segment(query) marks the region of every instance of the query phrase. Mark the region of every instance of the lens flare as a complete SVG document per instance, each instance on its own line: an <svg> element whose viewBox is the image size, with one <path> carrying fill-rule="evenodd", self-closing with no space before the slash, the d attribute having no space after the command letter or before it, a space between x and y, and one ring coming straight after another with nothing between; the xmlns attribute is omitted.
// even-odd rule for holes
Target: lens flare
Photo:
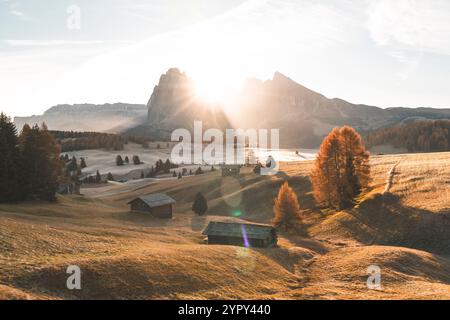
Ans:
<svg viewBox="0 0 450 320"><path fill-rule="evenodd" d="M244 246L247 248L251 247L250 246L248 240L248 238L246 233L245 226L243 225L241 225L241 230L244 243Z"/></svg>
<svg viewBox="0 0 450 320"><path fill-rule="evenodd" d="M237 218L243 215L244 214L240 211L235 211L233 212L232 212L231 216L232 214L232 216Z"/></svg>

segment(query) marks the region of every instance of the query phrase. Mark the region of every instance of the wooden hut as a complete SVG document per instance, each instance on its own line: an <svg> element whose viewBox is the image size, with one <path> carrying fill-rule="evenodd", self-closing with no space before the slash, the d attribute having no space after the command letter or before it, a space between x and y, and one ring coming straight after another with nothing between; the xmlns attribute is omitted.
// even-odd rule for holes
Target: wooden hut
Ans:
<svg viewBox="0 0 450 320"><path fill-rule="evenodd" d="M270 225L234 222L219 222L211 221L205 229L204 228L203 234L207 236L207 244L232 245L251 247L257 247L262 248L269 247L273 247L277 245L277 236L275 228Z"/></svg>
<svg viewBox="0 0 450 320"><path fill-rule="evenodd" d="M155 217L163 219L172 219L172 206L177 202L167 195L161 193L157 193L153 194L141 196L129 202L128 203L132 212L148 213Z"/></svg>

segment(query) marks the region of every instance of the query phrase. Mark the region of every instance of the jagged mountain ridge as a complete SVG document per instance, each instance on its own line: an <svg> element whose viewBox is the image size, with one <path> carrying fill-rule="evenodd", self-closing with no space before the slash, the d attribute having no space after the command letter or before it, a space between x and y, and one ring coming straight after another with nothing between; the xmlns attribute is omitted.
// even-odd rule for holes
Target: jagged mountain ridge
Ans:
<svg viewBox="0 0 450 320"><path fill-rule="evenodd" d="M280 146L285 147L300 147L313 148L318 146L324 137L333 127L348 124L363 132L416 120L427 119L450 119L450 109L417 108L419 109L399 108L382 109L374 106L353 104L338 98L330 99L297 83L281 73L276 72L272 80L264 81L249 78L236 99L231 113L223 114L219 108L208 106L196 99L194 92L192 80L177 69L170 69L167 73L161 76L159 83L155 88L148 103L148 116L147 123L129 131L150 137L168 139L172 131L177 128L186 128L192 130L194 120L202 120L207 128L212 127L221 129L234 127L245 128L262 128L269 129L276 128L280 129Z"/></svg>
<svg viewBox="0 0 450 320"><path fill-rule="evenodd" d="M236 110L239 111L237 125L245 127L280 128L280 144L286 146L318 147L324 136L334 127L349 124L361 132L366 132L378 128L390 126L417 119L450 119L450 109L443 109L421 108L416 109L402 108L392 108L384 109L367 105L356 105L341 99L330 99L299 84L287 77L277 72L272 79L264 82L256 79L249 80L242 91Z"/></svg>
<svg viewBox="0 0 450 320"><path fill-rule="evenodd" d="M171 133L178 128L184 128L193 131L194 120L202 121L204 130L211 128L217 128L223 130L231 127L227 117L221 107L209 105L196 95L195 85L192 79L178 69L173 68L161 76L158 84L154 89L147 105L148 109L147 122L135 128L128 130L126 134L136 134L145 136L156 139L170 139Z"/></svg>

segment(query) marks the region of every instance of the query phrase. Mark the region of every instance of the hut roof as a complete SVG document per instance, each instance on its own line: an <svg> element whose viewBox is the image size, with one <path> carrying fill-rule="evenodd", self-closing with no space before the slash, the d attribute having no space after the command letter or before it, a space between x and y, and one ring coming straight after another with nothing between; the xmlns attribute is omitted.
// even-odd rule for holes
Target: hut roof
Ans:
<svg viewBox="0 0 450 320"><path fill-rule="evenodd" d="M144 195L137 198L127 203L130 204L139 199L146 203L150 208L157 207L165 205L172 204L176 203L176 201L172 198L165 194L161 193L156 193L154 194Z"/></svg>
<svg viewBox="0 0 450 320"><path fill-rule="evenodd" d="M254 239L265 239L270 235L274 229L271 225L257 224L246 223L228 222L223 222L211 221L205 229L203 230L203 234L206 235L236 237L243 237L244 231L247 238Z"/></svg>

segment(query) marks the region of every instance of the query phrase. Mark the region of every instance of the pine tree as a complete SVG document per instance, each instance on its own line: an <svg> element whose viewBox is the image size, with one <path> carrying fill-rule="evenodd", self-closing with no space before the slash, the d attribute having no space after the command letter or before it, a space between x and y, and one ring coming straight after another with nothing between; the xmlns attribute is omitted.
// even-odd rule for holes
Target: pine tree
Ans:
<svg viewBox="0 0 450 320"><path fill-rule="evenodd" d="M110 181L114 181L114 178L111 172L110 171L107 175L107 180Z"/></svg>
<svg viewBox="0 0 450 320"><path fill-rule="evenodd" d="M130 157L126 156L124 162L126 163L124 164L129 164L130 160L129 162L129 158Z"/></svg>
<svg viewBox="0 0 450 320"><path fill-rule="evenodd" d="M43 193L41 193L44 200L53 201L57 198L55 197L58 187L58 178L62 175L63 163L59 159L59 155L61 151L61 148L51 133L50 133L46 124L42 123L40 132L43 149L45 150L46 163L45 168L43 171L45 175L44 178L45 184ZM79 188L80 184L77 178L76 185ZM77 173L79 174L82 172L78 171Z"/></svg>
<svg viewBox="0 0 450 320"><path fill-rule="evenodd" d="M289 185L287 181L282 184L280 188L278 195L275 199L274 209L273 207L274 217L273 222L274 226L279 227L283 226L286 232L300 221L300 208L297 196L294 191Z"/></svg>
<svg viewBox="0 0 450 320"><path fill-rule="evenodd" d="M200 192L196 194L192 208L193 212L201 216L205 214L208 208L206 199Z"/></svg>
<svg viewBox="0 0 450 320"><path fill-rule="evenodd" d="M117 155L116 158L116 165L119 166L123 166L124 164L122 157L119 155Z"/></svg>
<svg viewBox="0 0 450 320"><path fill-rule="evenodd" d="M151 178L152 176L152 178L155 177L156 173L155 172L154 166L152 166L150 172L151 173L149 174Z"/></svg>
<svg viewBox="0 0 450 320"><path fill-rule="evenodd" d="M70 162L67 166L67 170L71 173L77 171L78 167L78 165L77 160L75 156L73 156Z"/></svg>
<svg viewBox="0 0 450 320"><path fill-rule="evenodd" d="M163 165L163 169L165 173L168 173L169 172L171 168L171 164L169 159L166 159L165 163Z"/></svg>
<svg viewBox="0 0 450 320"><path fill-rule="evenodd" d="M80 159L80 167L83 169L87 167L87 165L84 157L83 157L81 158Z"/></svg>
<svg viewBox="0 0 450 320"><path fill-rule="evenodd" d="M36 125L31 128L27 125L25 125L19 137L19 140L22 153L22 160L21 169L22 175L21 179L22 183L23 193L33 199L38 199L51 201L55 200L55 195L58 185L58 178L61 174L62 170L62 164L59 158L60 148L56 141L50 133L44 123L41 129Z"/></svg>
<svg viewBox="0 0 450 320"><path fill-rule="evenodd" d="M178 174L178 179L182 179L182 175L180 171Z"/></svg>
<svg viewBox="0 0 450 320"><path fill-rule="evenodd" d="M140 175L141 179L142 179L146 178L145 177L144 171L141 171L141 177Z"/></svg>
<svg viewBox="0 0 450 320"><path fill-rule="evenodd" d="M96 183L100 183L101 181L101 176L99 172L99 170L97 170L96 173L95 181Z"/></svg>
<svg viewBox="0 0 450 320"><path fill-rule="evenodd" d="M21 158L20 157L20 151L18 146L17 131L16 127L4 113L0 113L0 118L0 202L13 202L22 199L24 195L20 191L20 182L19 167Z"/></svg>
<svg viewBox="0 0 450 320"><path fill-rule="evenodd" d="M177 177L177 174L174 170L172 176L175 177Z"/></svg>
<svg viewBox="0 0 450 320"><path fill-rule="evenodd" d="M155 174L161 172L159 171L163 171L163 168L164 164L162 160L160 159L156 162L155 167Z"/></svg>
<svg viewBox="0 0 450 320"><path fill-rule="evenodd" d="M135 155L134 155L132 159L133 160L133 164L136 165L140 165L141 163L139 156Z"/></svg>

